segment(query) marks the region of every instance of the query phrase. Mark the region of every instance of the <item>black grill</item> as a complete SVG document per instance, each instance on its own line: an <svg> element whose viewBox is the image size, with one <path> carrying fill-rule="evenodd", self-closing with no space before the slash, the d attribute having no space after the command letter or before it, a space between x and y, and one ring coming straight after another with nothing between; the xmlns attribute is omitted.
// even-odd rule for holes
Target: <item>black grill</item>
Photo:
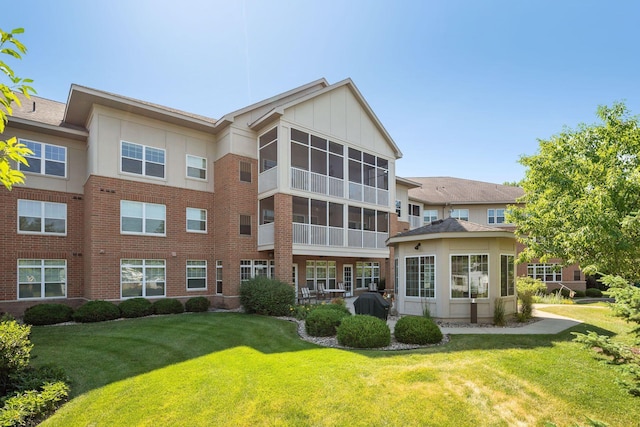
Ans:
<svg viewBox="0 0 640 427"><path fill-rule="evenodd" d="M377 317L383 320L387 320L390 307L390 303L386 300L377 292L368 292L359 296L354 302L354 307L356 314L364 314Z"/></svg>

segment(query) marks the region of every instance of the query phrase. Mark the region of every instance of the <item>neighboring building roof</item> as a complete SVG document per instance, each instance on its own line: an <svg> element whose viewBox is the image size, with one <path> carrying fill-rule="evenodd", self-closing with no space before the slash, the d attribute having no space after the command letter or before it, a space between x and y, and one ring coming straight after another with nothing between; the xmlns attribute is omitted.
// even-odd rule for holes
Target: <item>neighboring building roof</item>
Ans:
<svg viewBox="0 0 640 427"><path fill-rule="evenodd" d="M409 189L409 198L421 201L428 205L465 204L487 204L498 203L502 204L515 203L517 198L521 197L524 193L523 189L519 187L451 177L416 177L407 179L421 184L420 188Z"/></svg>
<svg viewBox="0 0 640 427"><path fill-rule="evenodd" d="M386 244L423 240L447 238L489 237L500 237L515 238L513 232L500 228L492 227L454 218L448 218L446 219L434 221L427 225L398 234L388 239Z"/></svg>

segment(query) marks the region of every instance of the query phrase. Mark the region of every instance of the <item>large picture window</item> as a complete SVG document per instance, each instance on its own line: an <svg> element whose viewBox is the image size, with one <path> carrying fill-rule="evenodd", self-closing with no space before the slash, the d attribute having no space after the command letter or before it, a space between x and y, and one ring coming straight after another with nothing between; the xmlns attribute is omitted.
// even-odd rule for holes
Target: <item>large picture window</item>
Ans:
<svg viewBox="0 0 640 427"><path fill-rule="evenodd" d="M18 202L18 232L28 234L41 234L66 235L67 213L67 205L63 203L57 203L26 200L19 199Z"/></svg>
<svg viewBox="0 0 640 427"><path fill-rule="evenodd" d="M121 260L121 298L142 297L148 297L165 296L165 260L127 259Z"/></svg>
<svg viewBox="0 0 640 427"><path fill-rule="evenodd" d="M66 297L67 281L66 260L34 259L18 259L18 299L57 298Z"/></svg>
<svg viewBox="0 0 640 427"><path fill-rule="evenodd" d="M123 172L141 175L150 177L165 178L165 150L124 141L121 141L121 171Z"/></svg>
<svg viewBox="0 0 640 427"><path fill-rule="evenodd" d="M488 255L451 255L451 298L488 298L489 294L489 288Z"/></svg>
<svg viewBox="0 0 640 427"><path fill-rule="evenodd" d="M337 266L336 261L320 261L308 260L306 263L306 285L311 290L317 290L320 284L326 289L337 289Z"/></svg>
<svg viewBox="0 0 640 427"><path fill-rule="evenodd" d="M187 276L187 290L203 290L207 289L207 260L187 260L186 270Z"/></svg>
<svg viewBox="0 0 640 427"><path fill-rule="evenodd" d="M405 260L406 297L416 297L435 298L435 256L417 256L415 257L407 257Z"/></svg>
<svg viewBox="0 0 640 427"><path fill-rule="evenodd" d="M374 283L378 283L380 276L380 268L378 262L356 262L356 272L355 276L356 280L356 288L368 288Z"/></svg>
<svg viewBox="0 0 640 427"><path fill-rule="evenodd" d="M501 296L511 296L515 294L515 257L512 255L501 255Z"/></svg>
<svg viewBox="0 0 640 427"><path fill-rule="evenodd" d="M154 204L121 200L121 234L134 234L165 235L165 227L166 209L165 205Z"/></svg>
<svg viewBox="0 0 640 427"><path fill-rule="evenodd" d="M20 139L19 142L26 145L34 154L25 157L28 162L28 166L19 162L19 167L20 171L57 177L66 177L67 173L66 167L67 163L67 151L66 147Z"/></svg>
<svg viewBox="0 0 640 427"><path fill-rule="evenodd" d="M241 283L255 277L269 277L273 278L275 270L275 260L240 260L240 275ZM222 269L222 265L220 263L220 269Z"/></svg>

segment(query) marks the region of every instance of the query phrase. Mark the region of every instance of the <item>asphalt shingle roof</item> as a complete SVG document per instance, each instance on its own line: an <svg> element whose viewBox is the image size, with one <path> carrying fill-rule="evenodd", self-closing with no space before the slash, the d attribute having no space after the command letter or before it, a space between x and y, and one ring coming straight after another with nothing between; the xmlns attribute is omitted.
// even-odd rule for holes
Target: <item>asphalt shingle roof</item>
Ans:
<svg viewBox="0 0 640 427"><path fill-rule="evenodd" d="M422 188L414 188L409 190L409 197L413 199L422 201L426 204L437 205L449 203L456 203L460 204L469 203L515 203L516 199L524 194L522 188L518 187L452 177L410 177L409 180L422 184Z"/></svg>
<svg viewBox="0 0 640 427"><path fill-rule="evenodd" d="M502 232L506 230L500 228L492 227L454 218L448 218L446 219L434 221L427 225L398 234L392 237L400 237L421 235L443 233L468 232Z"/></svg>

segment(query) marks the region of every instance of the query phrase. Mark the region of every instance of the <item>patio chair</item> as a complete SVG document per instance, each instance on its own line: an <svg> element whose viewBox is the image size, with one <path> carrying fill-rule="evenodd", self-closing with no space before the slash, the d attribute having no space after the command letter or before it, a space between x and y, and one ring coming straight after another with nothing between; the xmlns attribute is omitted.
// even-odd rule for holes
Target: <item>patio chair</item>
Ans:
<svg viewBox="0 0 640 427"><path fill-rule="evenodd" d="M319 300L321 296L323 300L324 298L325 300L327 294L323 283L318 283L317 286L317 299Z"/></svg>
<svg viewBox="0 0 640 427"><path fill-rule="evenodd" d="M308 287L301 287L300 290L301 291L301 295L298 300L299 303L303 302L304 304L305 300L309 303L311 303L311 296L310 291Z"/></svg>
<svg viewBox="0 0 640 427"><path fill-rule="evenodd" d="M338 289L345 291L346 294L344 283L342 282L338 282Z"/></svg>

